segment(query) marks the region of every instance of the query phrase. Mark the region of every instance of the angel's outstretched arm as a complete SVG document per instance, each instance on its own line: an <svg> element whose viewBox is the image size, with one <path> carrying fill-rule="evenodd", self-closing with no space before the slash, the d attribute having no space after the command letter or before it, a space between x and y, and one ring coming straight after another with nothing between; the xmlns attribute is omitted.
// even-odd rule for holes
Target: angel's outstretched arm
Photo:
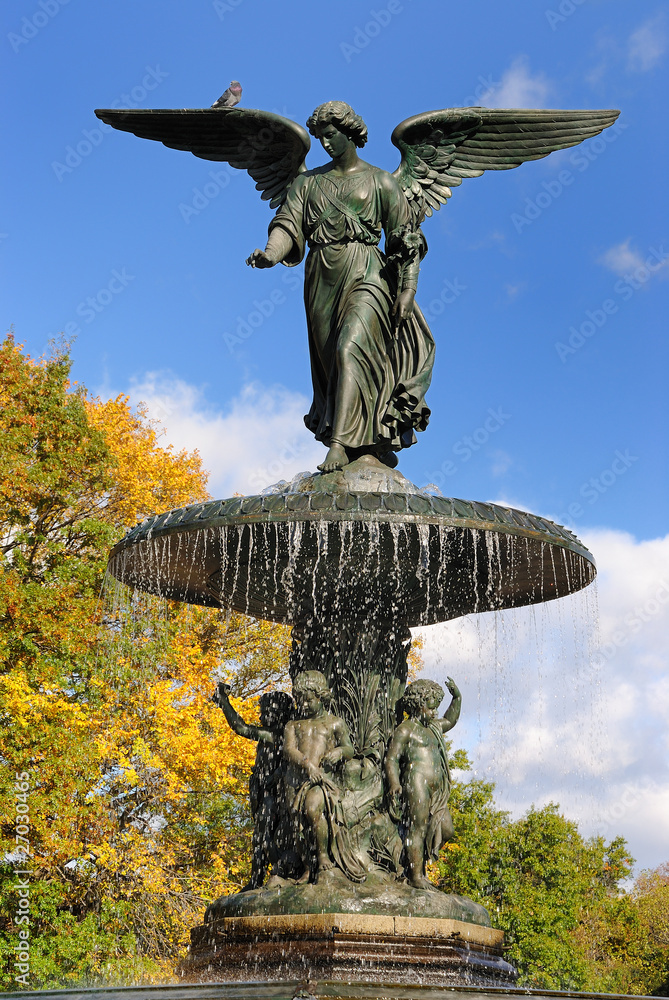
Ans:
<svg viewBox="0 0 669 1000"><path fill-rule="evenodd" d="M303 228L303 214L306 185L306 176L302 173L291 185L281 206L269 225L268 240L264 250L256 249L246 261L251 267L268 268L280 262L288 266L294 266L302 260L306 249L305 234Z"/></svg>
<svg viewBox="0 0 669 1000"><path fill-rule="evenodd" d="M286 259L293 248L293 241L289 233L284 229L278 226L271 230L264 250L256 248L246 261L250 267L264 268L271 267Z"/></svg>

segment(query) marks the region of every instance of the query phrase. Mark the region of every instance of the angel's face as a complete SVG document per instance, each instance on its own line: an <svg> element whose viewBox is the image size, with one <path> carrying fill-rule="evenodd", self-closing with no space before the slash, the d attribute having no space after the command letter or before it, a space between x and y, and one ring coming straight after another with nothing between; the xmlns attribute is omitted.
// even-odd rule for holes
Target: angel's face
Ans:
<svg viewBox="0 0 669 1000"><path fill-rule="evenodd" d="M319 131L319 139L324 149L330 157L334 159L342 155L353 141L346 135L340 131L331 123L326 123Z"/></svg>

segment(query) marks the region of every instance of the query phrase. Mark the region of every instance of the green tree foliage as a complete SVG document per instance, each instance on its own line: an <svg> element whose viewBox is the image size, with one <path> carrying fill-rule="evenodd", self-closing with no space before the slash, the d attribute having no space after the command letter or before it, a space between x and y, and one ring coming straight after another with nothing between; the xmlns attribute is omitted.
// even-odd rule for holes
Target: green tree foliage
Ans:
<svg viewBox="0 0 669 1000"><path fill-rule="evenodd" d="M576 937L588 960L592 987L612 992L669 996L669 863L655 869L641 872L629 894L610 898L605 906L587 915L582 922Z"/></svg>
<svg viewBox="0 0 669 1000"><path fill-rule="evenodd" d="M582 838L576 824L566 819L555 804L533 809L516 821L495 806L493 783L473 779L454 782L451 800L457 839L443 850L437 867L442 888L474 899L488 909L494 926L504 930L508 960L518 968L521 984L532 988L587 990L605 992L658 993L669 974L669 866L641 875L630 892L623 891L634 864L624 840L618 837L607 843L602 837ZM470 768L465 754L458 750L454 762L463 770Z"/></svg>

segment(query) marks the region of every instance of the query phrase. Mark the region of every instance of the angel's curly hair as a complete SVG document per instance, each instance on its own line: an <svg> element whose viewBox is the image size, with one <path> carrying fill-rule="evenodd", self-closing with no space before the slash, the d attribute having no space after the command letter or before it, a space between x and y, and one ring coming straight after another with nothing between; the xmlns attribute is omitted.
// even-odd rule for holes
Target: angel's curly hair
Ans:
<svg viewBox="0 0 669 1000"><path fill-rule="evenodd" d="M342 101L329 101L317 107L306 123L308 129L313 136L318 137L321 128L327 124L331 124L353 141L357 147L363 147L367 141L368 133L367 127L362 117L356 114L350 105Z"/></svg>
<svg viewBox="0 0 669 1000"><path fill-rule="evenodd" d="M402 706L409 716L416 714L427 704L438 699L437 706L443 700L445 692L439 684L429 679L420 679L409 684L404 693L401 700Z"/></svg>
<svg viewBox="0 0 669 1000"><path fill-rule="evenodd" d="M332 694L326 677L321 671L313 670L308 670L298 674L293 682L293 692L297 693L301 691L310 691L317 695L327 708L332 702Z"/></svg>

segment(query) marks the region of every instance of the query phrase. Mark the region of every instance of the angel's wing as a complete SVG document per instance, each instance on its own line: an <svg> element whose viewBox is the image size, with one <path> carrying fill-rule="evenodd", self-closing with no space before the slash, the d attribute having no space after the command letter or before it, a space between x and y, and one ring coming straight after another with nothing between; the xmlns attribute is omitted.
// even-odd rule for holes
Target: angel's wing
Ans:
<svg viewBox="0 0 669 1000"><path fill-rule="evenodd" d="M407 197L415 225L419 224L450 197L452 187L460 185L463 178L481 176L484 171L510 169L526 161L541 158L557 150L570 147L596 135L615 122L620 112L616 110L555 110L493 109L473 107L427 112L405 120L396 127L391 138L402 154L402 160L394 175L399 181Z"/></svg>
<svg viewBox="0 0 669 1000"><path fill-rule="evenodd" d="M260 110L233 108L217 109L147 110L100 109L95 112L98 118L117 129L131 132L139 137L159 141L171 148L189 151L200 158L227 162L233 167L246 170L254 180L263 200L269 200L271 209L281 204L291 183L305 169L304 162L311 143L308 133L295 122L276 114Z"/></svg>

